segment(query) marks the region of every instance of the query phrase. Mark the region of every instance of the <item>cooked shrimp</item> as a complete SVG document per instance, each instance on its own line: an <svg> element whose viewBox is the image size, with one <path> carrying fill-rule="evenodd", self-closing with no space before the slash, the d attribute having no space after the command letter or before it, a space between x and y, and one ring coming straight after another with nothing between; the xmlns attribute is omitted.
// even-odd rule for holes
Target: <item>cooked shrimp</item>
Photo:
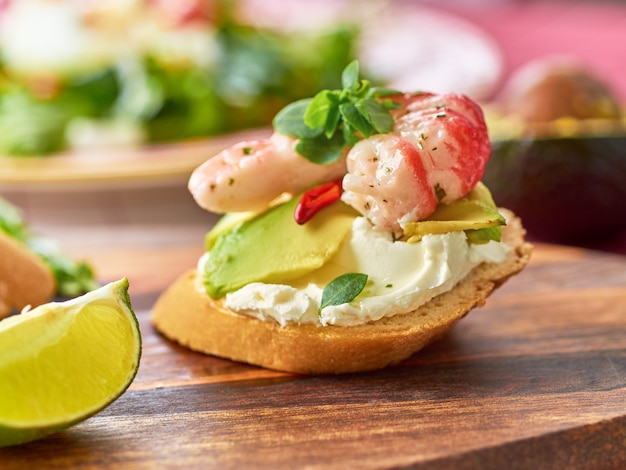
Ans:
<svg viewBox="0 0 626 470"><path fill-rule="evenodd" d="M265 209L276 198L285 192L293 194L299 193L316 184L339 178L346 173L345 157L340 158L337 162L327 165L315 164L295 152L296 140L275 132L270 138L239 143L225 150L208 160L194 171L189 180L188 187L197 203L206 210L219 213L243 211L253 211Z"/></svg>
<svg viewBox="0 0 626 470"><path fill-rule="evenodd" d="M393 98L403 105L393 112L395 123L392 133L376 135L357 143L347 155L347 173L344 177L342 200L367 217L376 226L400 235L406 223L423 219L433 212L439 202L448 203L466 195L482 177L491 149L481 109L466 96L453 94L439 95L421 93Z"/></svg>
<svg viewBox="0 0 626 470"><path fill-rule="evenodd" d="M296 140L275 132L270 138L240 143L223 151L196 169L191 176L188 186L197 203L207 210L220 213L227 212L264 210L275 198L286 192L293 194L299 193L317 184L343 177L343 200L365 216L377 227L401 234L405 223L422 219L433 213L439 202L449 203L466 195L482 177L491 150L486 127L480 107L464 95L421 93L398 95L391 98L401 106L391 111L395 121L393 132L386 134L379 134L360 141L335 163L327 165L315 164L295 152Z"/></svg>

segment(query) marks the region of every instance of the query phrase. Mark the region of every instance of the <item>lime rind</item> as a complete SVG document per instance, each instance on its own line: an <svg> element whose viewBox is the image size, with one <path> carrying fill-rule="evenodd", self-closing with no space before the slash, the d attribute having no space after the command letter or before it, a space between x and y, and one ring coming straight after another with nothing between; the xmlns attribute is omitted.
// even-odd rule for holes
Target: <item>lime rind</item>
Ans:
<svg viewBox="0 0 626 470"><path fill-rule="evenodd" d="M16 445L34 440L67 428L96 414L121 396L135 378L141 355L141 336L137 319L132 308L128 288L128 281L125 277L70 301L49 303L0 322L0 446ZM36 338L29 338L29 332L37 334Z"/></svg>

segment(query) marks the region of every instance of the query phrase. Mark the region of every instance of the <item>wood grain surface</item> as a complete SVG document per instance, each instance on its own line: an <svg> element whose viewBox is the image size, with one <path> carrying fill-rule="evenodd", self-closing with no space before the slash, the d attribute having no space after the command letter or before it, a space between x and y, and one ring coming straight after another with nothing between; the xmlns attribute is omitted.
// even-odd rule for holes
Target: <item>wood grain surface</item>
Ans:
<svg viewBox="0 0 626 470"><path fill-rule="evenodd" d="M0 468L299 468L584 469L625 468L626 462L626 257L572 248L538 245L528 268L495 293L484 307L468 315L446 337L400 365L376 372L334 377L314 377L285 374L190 352L160 337L150 325L149 310L158 294L180 273L195 263L200 249L177 246L157 249L108 249L93 255L103 281L127 275L131 283L131 297L141 322L144 349L138 377L125 394L111 406L78 426L40 441L0 451Z"/></svg>
<svg viewBox="0 0 626 470"><path fill-rule="evenodd" d="M539 244L527 269L498 290L483 308L473 311L440 341L397 366L375 372L335 377L309 377L275 372L190 352L160 337L149 324L150 309L158 294L182 272L197 263L204 232L215 219L199 210L183 187L134 190L91 190L73 194L32 191L7 194L6 182L1 192L21 207L35 229L59 240L75 254L90 257L103 282L126 276L130 279L132 300L141 322L144 349L139 373L127 392L103 412L66 431L23 446L0 449L0 470L66 468L157 469L165 468L284 469L350 468L467 470L512 469L598 470L626 468L626 256ZM426 2L449 8L485 29L501 46L508 74L527 61L555 51L577 54L621 91L626 90L623 62L624 6L614 2ZM616 249L626 254L623 235Z"/></svg>

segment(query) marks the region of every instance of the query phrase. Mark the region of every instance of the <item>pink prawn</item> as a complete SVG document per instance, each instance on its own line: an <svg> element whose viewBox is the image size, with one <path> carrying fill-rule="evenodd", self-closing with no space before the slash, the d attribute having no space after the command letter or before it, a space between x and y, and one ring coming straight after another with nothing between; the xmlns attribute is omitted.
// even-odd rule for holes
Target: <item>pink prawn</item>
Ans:
<svg viewBox="0 0 626 470"><path fill-rule="evenodd" d="M283 193L298 194L316 185L343 177L343 201L353 207L379 228L401 234L406 223L422 219L433 213L438 203L449 203L466 195L481 179L491 151L487 130L480 107L466 96L455 94L436 95L431 93L392 95L393 100L402 106L391 111L395 121L394 130L387 134L378 134L360 141L333 164L321 165L310 162L295 151L296 140L277 133L267 139L243 142L223 151L196 169L189 180L189 189L200 206L214 212L256 211L265 209L275 199Z"/></svg>
<svg viewBox="0 0 626 470"><path fill-rule="evenodd" d="M466 96L455 94L436 95L429 93L420 93L391 98L403 105L394 111L395 125L392 133L376 135L357 143L347 155L347 173L344 177L342 200L364 215L377 227L400 234L406 223L422 219L433 213L438 203L449 203L466 195L481 179L491 151L487 130L480 107Z"/></svg>
<svg viewBox="0 0 626 470"><path fill-rule="evenodd" d="M188 187L198 205L207 210L218 213L245 211L258 211L267 208L273 200L285 193L298 194L317 184L340 178L346 172L345 155L333 164L323 165L310 162L295 151L296 140L275 132L271 138L242 142L224 150L198 167L192 174L188 183Z"/></svg>

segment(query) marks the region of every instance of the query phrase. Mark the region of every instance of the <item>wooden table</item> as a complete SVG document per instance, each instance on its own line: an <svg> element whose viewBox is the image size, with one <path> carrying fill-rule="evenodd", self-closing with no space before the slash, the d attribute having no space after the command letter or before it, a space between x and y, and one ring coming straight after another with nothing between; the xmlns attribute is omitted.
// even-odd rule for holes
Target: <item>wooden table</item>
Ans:
<svg viewBox="0 0 626 470"><path fill-rule="evenodd" d="M150 308L161 291L181 273L194 264L201 253L202 237L216 218L197 209L182 186L68 193L54 192L1 194L22 208L34 229L56 239L73 255L90 259L103 283L124 276L130 279L132 300L141 323L144 349L139 373L128 391L106 410L69 430L37 442L0 451L0 469L45 468L314 468L559 469L626 469L626 256L539 244L527 269L495 293L484 308L474 311L440 341L398 366L375 372L336 377L308 377L275 372L190 352L160 337L150 325ZM467 17L491 34L502 48L507 74L527 61L547 53L574 52L607 77L623 97L626 87L620 59L624 16L616 2L592 3L569 2L544 6L542 2L473 2L469 4L423 0Z"/></svg>
<svg viewBox="0 0 626 470"><path fill-rule="evenodd" d="M194 264L201 252L202 236L216 218L196 209L183 187L93 193L87 198L74 195L15 194L9 199L21 205L38 230L57 238L73 255L90 259L103 282L128 276L133 303L141 322L144 349L139 373L128 391L106 410L69 430L37 442L0 451L0 469L19 468L291 468L584 469L626 468L626 258L619 255L539 244L527 269L495 293L485 307L471 313L446 337L404 363L382 371L335 377L311 377L280 373L190 352L160 337L150 325L150 308L161 291L182 272Z"/></svg>

